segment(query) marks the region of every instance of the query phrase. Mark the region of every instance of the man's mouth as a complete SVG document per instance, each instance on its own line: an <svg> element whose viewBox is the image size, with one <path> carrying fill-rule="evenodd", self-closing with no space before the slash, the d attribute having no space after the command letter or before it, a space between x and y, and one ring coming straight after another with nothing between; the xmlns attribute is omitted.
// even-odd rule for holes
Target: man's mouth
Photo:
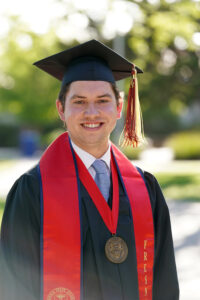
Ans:
<svg viewBox="0 0 200 300"><path fill-rule="evenodd" d="M97 122L99 123L82 123L81 125L86 128L97 128L101 127L103 123L101 122Z"/></svg>

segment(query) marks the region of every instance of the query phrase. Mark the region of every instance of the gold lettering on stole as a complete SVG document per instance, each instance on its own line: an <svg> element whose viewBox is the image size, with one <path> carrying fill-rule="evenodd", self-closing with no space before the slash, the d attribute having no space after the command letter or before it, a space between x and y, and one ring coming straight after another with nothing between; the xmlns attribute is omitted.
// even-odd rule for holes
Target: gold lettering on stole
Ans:
<svg viewBox="0 0 200 300"><path fill-rule="evenodd" d="M146 250L147 244L147 240L144 240L144 250Z"/></svg>
<svg viewBox="0 0 200 300"><path fill-rule="evenodd" d="M144 273L147 273L147 242L149 241L145 240L144 241ZM148 281L148 275L146 274L144 274L144 279L145 285L144 290L145 288L144 293L145 291L145 297L147 296L148 292L148 287L147 289Z"/></svg>
<svg viewBox="0 0 200 300"><path fill-rule="evenodd" d="M145 274L147 271L146 266L147 268L147 264L144 264L144 270Z"/></svg>

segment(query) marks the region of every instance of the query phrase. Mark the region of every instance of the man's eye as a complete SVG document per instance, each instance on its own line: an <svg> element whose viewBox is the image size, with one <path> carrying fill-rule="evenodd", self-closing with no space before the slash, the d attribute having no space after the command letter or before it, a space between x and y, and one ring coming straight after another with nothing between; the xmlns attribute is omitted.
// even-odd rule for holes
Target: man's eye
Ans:
<svg viewBox="0 0 200 300"><path fill-rule="evenodd" d="M83 104L85 102L82 100L76 100L75 99L74 104Z"/></svg>
<svg viewBox="0 0 200 300"><path fill-rule="evenodd" d="M108 99L101 99L97 102L102 103L107 103L108 101Z"/></svg>

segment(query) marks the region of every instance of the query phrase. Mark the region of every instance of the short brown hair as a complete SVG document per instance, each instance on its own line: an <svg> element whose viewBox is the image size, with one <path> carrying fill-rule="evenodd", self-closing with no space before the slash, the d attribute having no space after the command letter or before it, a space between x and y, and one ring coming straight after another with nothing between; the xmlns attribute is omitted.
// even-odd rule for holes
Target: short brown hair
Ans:
<svg viewBox="0 0 200 300"><path fill-rule="evenodd" d="M70 88L70 84L72 83L69 83L69 84L62 86L59 93L58 98L62 105L63 109L64 112L65 106L65 102L66 96ZM116 85L117 84L110 83L112 89L114 93L117 103L117 105L119 104L120 94L120 93Z"/></svg>

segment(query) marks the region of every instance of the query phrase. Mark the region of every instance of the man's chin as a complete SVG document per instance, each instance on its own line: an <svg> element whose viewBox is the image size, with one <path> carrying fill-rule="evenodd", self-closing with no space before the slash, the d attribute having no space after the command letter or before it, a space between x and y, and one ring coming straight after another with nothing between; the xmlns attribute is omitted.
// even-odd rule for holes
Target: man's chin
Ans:
<svg viewBox="0 0 200 300"><path fill-rule="evenodd" d="M103 148L108 145L108 140L110 139L106 138L108 139L102 138L104 139L95 137L89 136L91 137L87 137L83 138L81 142L82 148L92 149L93 148Z"/></svg>

